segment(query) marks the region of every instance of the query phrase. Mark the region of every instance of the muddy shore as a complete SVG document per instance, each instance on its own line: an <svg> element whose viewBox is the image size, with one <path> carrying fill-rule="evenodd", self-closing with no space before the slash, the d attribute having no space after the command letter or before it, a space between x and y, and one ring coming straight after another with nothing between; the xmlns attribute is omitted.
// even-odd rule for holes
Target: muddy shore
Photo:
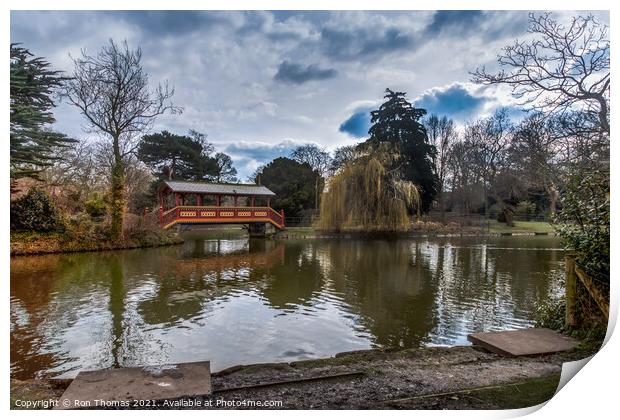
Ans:
<svg viewBox="0 0 620 420"><path fill-rule="evenodd" d="M592 353L580 349L544 356L511 358L499 356L474 346L396 350L372 350L343 353L331 358L284 363L276 363L236 366L212 374L213 395L158 402L155 408L258 409L267 408L294 409L499 409L527 407L545 402L554 395L559 380L562 363L587 357ZM54 400L60 398L68 381L23 381L11 380L11 407L16 408L16 400Z"/></svg>

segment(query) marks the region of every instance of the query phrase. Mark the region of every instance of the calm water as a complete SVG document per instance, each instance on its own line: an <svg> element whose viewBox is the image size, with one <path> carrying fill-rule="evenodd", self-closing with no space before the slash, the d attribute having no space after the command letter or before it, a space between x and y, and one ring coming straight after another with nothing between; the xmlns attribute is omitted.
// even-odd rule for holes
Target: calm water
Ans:
<svg viewBox="0 0 620 420"><path fill-rule="evenodd" d="M73 377L79 370L171 362L211 360L213 371L237 364L322 357L345 351L375 347L467 344L466 335L471 332L531 326L535 306L547 296L557 292L557 282L563 272L563 253L557 240L549 237L382 240L335 240L273 241L242 238L212 239L202 237L189 240L182 246L117 252L11 258L11 371L13 377L54 376Z"/></svg>

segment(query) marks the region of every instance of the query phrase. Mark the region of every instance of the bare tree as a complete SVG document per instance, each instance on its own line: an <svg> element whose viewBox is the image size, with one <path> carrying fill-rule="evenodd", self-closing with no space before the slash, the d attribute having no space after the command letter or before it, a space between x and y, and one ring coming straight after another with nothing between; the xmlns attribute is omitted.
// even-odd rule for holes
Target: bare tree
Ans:
<svg viewBox="0 0 620 420"><path fill-rule="evenodd" d="M516 40L514 44L504 47L497 59L503 70L495 74L488 73L484 67L477 69L473 74L473 81L487 85L497 84L510 86L514 96L530 106L534 109L548 113L571 111L576 107L598 116L599 129L604 135L609 133L610 52L610 43L608 37L608 27L600 23L592 15L574 17L568 27L552 19L550 12L538 16L530 13L530 24L528 32L535 37L529 42Z"/></svg>
<svg viewBox="0 0 620 420"><path fill-rule="evenodd" d="M307 163L320 174L324 176L328 171L331 161L331 157L325 149L313 144L305 144L294 149L291 154L291 158L301 163Z"/></svg>
<svg viewBox="0 0 620 420"><path fill-rule="evenodd" d="M516 127L509 152L509 158L519 175L520 179L527 187L530 195L546 195L549 201L549 208L551 215L555 214L557 201L559 197L559 184L561 183L562 165L561 143L556 138L555 119L546 119L542 113L534 113L529 115ZM542 191L542 194L538 194L537 190Z"/></svg>
<svg viewBox="0 0 620 420"><path fill-rule="evenodd" d="M331 157L325 149L321 148L314 144L308 144L299 146L291 152L291 157L295 160L301 163L307 163L316 171L318 175L315 180L315 210L318 210L321 180L322 177L326 176L329 170L331 162Z"/></svg>
<svg viewBox="0 0 620 420"><path fill-rule="evenodd" d="M493 116L476 121L465 128L464 135L464 143L470 150L471 163L474 172L482 181L486 189L499 206L504 218L508 224L512 225L512 209L505 201L499 189L501 185L505 191L507 176L506 169L510 163L507 159L512 137L513 128L506 109L499 109ZM485 199L485 210L489 201Z"/></svg>
<svg viewBox="0 0 620 420"><path fill-rule="evenodd" d="M458 135L453 120L449 119L446 116L440 117L434 114L424 121L426 127L429 140L436 148L437 152L433 157L433 165L435 169L438 181L438 192L440 212L444 213L444 201L443 196L445 185L450 146L457 140Z"/></svg>
<svg viewBox="0 0 620 420"><path fill-rule="evenodd" d="M130 50L125 40L121 46L111 40L97 55L91 56L82 51L81 57L73 59L74 70L72 79L67 83L65 93L68 101L79 109L88 122L88 131L102 133L110 139L113 156L113 163L111 169L111 238L116 240L122 237L124 215L126 204L124 158L134 151L137 143L133 140L151 127L156 117L168 111L175 113L183 112L181 108L173 105L171 99L175 90L168 87L167 83L161 84L153 91L149 89L148 78L141 65L142 49Z"/></svg>
<svg viewBox="0 0 620 420"><path fill-rule="evenodd" d="M451 191L451 202L452 206L465 213L469 213L473 207L482 202L483 193L475 194L481 190L482 183L480 178L476 176L473 170L473 151L466 142L461 140L454 143L450 148L448 156L447 169L447 182L449 183Z"/></svg>
<svg viewBox="0 0 620 420"><path fill-rule="evenodd" d="M71 212L79 210L83 206L84 202L93 191L104 191L107 179L101 176L95 156L95 146L90 142L81 139L69 148L61 147L56 154L60 157L53 165L41 171L41 178L49 186L51 194L63 208Z"/></svg>
<svg viewBox="0 0 620 420"><path fill-rule="evenodd" d="M262 184L260 177L266 166L266 164L260 164L246 179L246 181L251 183L255 183L259 185L263 185Z"/></svg>
<svg viewBox="0 0 620 420"><path fill-rule="evenodd" d="M361 153L355 145L351 145L347 146L343 146L336 149L333 154L329 169L330 174L333 174L346 165L351 163L361 155Z"/></svg>

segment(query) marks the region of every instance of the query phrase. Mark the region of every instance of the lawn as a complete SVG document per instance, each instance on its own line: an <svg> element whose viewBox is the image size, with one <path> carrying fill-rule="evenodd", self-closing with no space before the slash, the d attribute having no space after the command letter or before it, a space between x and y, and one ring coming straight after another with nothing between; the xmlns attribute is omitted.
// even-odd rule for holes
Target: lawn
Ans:
<svg viewBox="0 0 620 420"><path fill-rule="evenodd" d="M530 233L534 232L547 233L554 232L553 226L547 222L537 221L515 221L514 226L510 227L504 223L500 223L492 219L489 223L489 231L492 233L507 233L511 232L518 233Z"/></svg>

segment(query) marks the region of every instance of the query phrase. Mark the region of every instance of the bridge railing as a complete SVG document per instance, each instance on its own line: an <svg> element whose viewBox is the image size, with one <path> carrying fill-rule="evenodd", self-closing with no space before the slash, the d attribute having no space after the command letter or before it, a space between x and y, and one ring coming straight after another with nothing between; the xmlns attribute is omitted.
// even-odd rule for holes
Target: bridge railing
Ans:
<svg viewBox="0 0 620 420"><path fill-rule="evenodd" d="M285 224L284 213L276 211L270 207L228 207L206 206L178 206L164 212L160 211L160 222L165 228L175 223L244 223L270 221L274 222L278 227L283 228Z"/></svg>

